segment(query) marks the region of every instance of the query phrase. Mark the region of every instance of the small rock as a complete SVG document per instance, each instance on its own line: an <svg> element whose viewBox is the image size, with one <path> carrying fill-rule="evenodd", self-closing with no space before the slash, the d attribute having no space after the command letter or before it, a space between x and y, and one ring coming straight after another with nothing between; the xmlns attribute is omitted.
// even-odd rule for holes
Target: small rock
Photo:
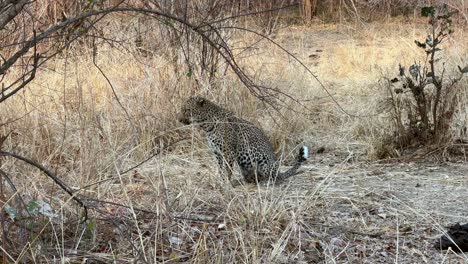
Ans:
<svg viewBox="0 0 468 264"><path fill-rule="evenodd" d="M330 244L333 246L338 247L342 247L346 246L346 242L342 239L338 237L333 237L332 239L331 237Z"/></svg>
<svg viewBox="0 0 468 264"><path fill-rule="evenodd" d="M169 241L172 247L173 246L180 247L182 244L182 240L180 238L173 236L175 237L169 237Z"/></svg>

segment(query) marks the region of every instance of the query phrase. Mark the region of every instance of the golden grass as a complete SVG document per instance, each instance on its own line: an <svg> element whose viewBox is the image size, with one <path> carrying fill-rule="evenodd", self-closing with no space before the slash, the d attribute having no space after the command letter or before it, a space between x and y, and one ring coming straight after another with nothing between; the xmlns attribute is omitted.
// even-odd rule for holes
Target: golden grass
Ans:
<svg viewBox="0 0 468 264"><path fill-rule="evenodd" d="M19 193L27 200L47 200L63 218L52 219L53 225L42 218L38 229L47 226L31 245L13 241L20 249L6 248L14 260L23 249L30 260L38 263L54 256L74 264L86 258L120 263L138 260L150 263L169 261L185 261L197 263L284 263L292 261L311 263L319 261L334 262L343 257L337 249L341 247L347 255L344 238L334 235L332 240L323 239L330 226L347 224L334 209L346 200L356 208L363 205L341 193L327 198L322 194L349 168L346 161L366 152L371 156L375 140L387 132L389 125L385 115L375 115L385 97L385 90L378 85L380 77L396 75L398 63L408 64L420 59L413 41L424 36L424 24L397 22L384 25L368 25L365 29L352 30L330 25L288 28L277 33L275 39L310 67L347 112L371 117L352 118L341 112L316 81L301 67L278 49L261 41L253 52L240 56L239 61L257 82L276 87L300 100L311 111L304 115L282 108L278 114L254 99L231 73L216 79L216 87L201 79L201 88L183 72L175 74L183 62L172 60L164 55L177 53L164 46L154 57L138 58L129 53L102 47L96 61L111 81L120 102L115 97L108 83L92 62L90 55L75 56L79 51L74 51L48 64L26 90L0 106L1 133L13 132L3 147L34 159L55 171L63 180L76 189L91 185L79 193L99 199L124 204L130 209L107 204L94 204L98 209L91 214L96 224L87 226L76 223L78 213L75 204L39 172L12 160L5 160L3 169L12 176ZM297 177L302 181L277 187L243 186L233 189L217 172L217 168L200 133L177 123L176 118L181 102L194 91L202 93L261 126L271 138L278 152L286 156L298 143L305 142L313 151L324 145L329 153L336 152L338 166L331 168L312 164L305 176ZM468 52L466 31L462 27L448 44L445 55L452 64L446 66L466 65ZM119 173L147 158L167 138L189 138L126 174ZM466 125L466 100L461 103L458 119ZM236 38L248 43L256 39L246 34L233 34ZM302 107L286 99L286 104L296 111L308 112ZM364 222L365 215L349 221L349 226ZM374 227L363 224L359 228L370 232ZM337 218L332 218L322 212L337 213ZM401 254L410 254L411 250L402 249ZM413 221L406 210L405 220ZM363 250L366 259L372 252ZM17 236L14 229L6 235ZM138 208L154 212L144 214ZM356 260L354 256L347 256L348 261ZM424 222L430 227L434 222Z"/></svg>

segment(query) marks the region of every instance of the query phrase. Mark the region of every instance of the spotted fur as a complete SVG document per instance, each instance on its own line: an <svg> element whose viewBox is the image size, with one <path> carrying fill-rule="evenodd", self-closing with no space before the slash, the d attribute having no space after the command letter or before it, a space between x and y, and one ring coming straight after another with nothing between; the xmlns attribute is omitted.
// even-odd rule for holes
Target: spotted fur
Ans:
<svg viewBox="0 0 468 264"><path fill-rule="evenodd" d="M186 103L183 105L179 120L184 124L195 124L205 131L210 148L215 155L221 170L226 172L229 179L231 179L233 166L237 163L246 182L251 183L257 183L261 181L266 181L270 179L281 180L285 179L296 174L299 167L307 158L308 149L305 146L300 149L299 154L296 158L294 166L285 172L278 172L279 166L271 144L261 129L249 122L236 116L231 112L217 105L202 97L196 96L188 99Z"/></svg>

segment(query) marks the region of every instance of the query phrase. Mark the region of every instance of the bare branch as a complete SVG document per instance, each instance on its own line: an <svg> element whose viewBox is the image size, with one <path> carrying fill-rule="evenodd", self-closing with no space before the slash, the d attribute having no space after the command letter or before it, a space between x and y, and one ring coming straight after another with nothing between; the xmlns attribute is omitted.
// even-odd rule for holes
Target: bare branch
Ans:
<svg viewBox="0 0 468 264"><path fill-rule="evenodd" d="M25 5L28 4L29 0L8 0L6 1L1 1L0 4L0 30L3 30L7 24L19 14L22 10Z"/></svg>
<svg viewBox="0 0 468 264"><path fill-rule="evenodd" d="M8 156L22 161L32 166L37 168L42 172L44 173L50 178L58 185L67 193L71 196L71 198L77 202L84 210L83 219L84 217L83 221L86 221L88 217L88 209L86 205L77 197L75 195L71 188L66 184L52 172L40 164L32 160L17 154L9 152L4 151L0 151L0 156Z"/></svg>
<svg viewBox="0 0 468 264"><path fill-rule="evenodd" d="M0 95L0 103L1 103L6 100L10 97L18 92L22 89L30 82L35 78L36 73L38 66L40 55L36 53L36 45L34 45L34 50L32 70L30 71L29 76L26 80L23 80L21 84L11 91L8 91L14 85L20 80L21 79L19 79L9 86L5 88L2 87ZM27 75L26 73L23 77ZM4 93L7 92L9 93Z"/></svg>
<svg viewBox="0 0 468 264"><path fill-rule="evenodd" d="M136 139L138 135L138 132L136 127L129 113L125 107L122 103L111 81L107 76L100 66L97 63L97 49L98 48L94 47L93 54L93 60L92 60L94 65L105 79L109 85L112 91L117 102L124 112L126 116L128 121L132 127L133 133L132 139L133 143L133 145L136 145Z"/></svg>
<svg viewBox="0 0 468 264"><path fill-rule="evenodd" d="M5 74L5 71L10 67L31 48L34 43L39 42L49 37L54 33L90 17L104 15L112 13L124 13L133 12L153 17L163 18L181 25L186 29L190 30L200 37L203 42L208 44L215 52L219 54L248 90L255 96L261 100L272 106L272 98L277 98L277 95L282 95L287 97L298 103L303 107L305 107L301 102L278 89L259 85L254 82L238 64L229 46L218 31L221 29L234 29L246 31L262 37L277 46L298 62L316 79L340 110L350 116L358 117L347 112L337 101L319 80L316 75L297 58L280 45L263 34L244 28L223 26L214 27L214 25L226 20L236 18L236 16L232 16L210 22L206 22L198 25L194 24L184 17L180 17L158 10L128 6L115 6L115 7L99 10L91 10L83 13L73 18L68 19L52 27L46 31L38 35L36 38L26 42L23 47L12 56L4 62L0 69L0 74ZM293 5L280 8L252 13L238 15L241 16L246 16L250 14L255 14L276 11L293 6ZM18 89L25 87L23 86Z"/></svg>
<svg viewBox="0 0 468 264"><path fill-rule="evenodd" d="M188 138L182 138L180 139L170 143L162 148L156 151L142 161L135 165L123 171L119 172L120 177L121 176L139 167L153 158L158 155L163 151L168 148L173 146L187 139ZM84 190L96 185L102 184L103 183L114 179L118 177L117 176L114 176L107 178L87 185L80 188L78 191Z"/></svg>

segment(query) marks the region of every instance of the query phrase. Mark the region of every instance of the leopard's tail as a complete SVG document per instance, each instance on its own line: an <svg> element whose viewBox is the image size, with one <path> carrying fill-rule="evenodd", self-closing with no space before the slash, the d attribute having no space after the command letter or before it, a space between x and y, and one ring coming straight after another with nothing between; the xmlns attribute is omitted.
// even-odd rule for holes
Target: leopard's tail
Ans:
<svg viewBox="0 0 468 264"><path fill-rule="evenodd" d="M302 146L297 156L296 157L293 167L292 167L288 170L287 171L278 173L277 180L283 180L295 175L298 174L298 170L304 161L306 161L308 157L308 149L306 146Z"/></svg>

